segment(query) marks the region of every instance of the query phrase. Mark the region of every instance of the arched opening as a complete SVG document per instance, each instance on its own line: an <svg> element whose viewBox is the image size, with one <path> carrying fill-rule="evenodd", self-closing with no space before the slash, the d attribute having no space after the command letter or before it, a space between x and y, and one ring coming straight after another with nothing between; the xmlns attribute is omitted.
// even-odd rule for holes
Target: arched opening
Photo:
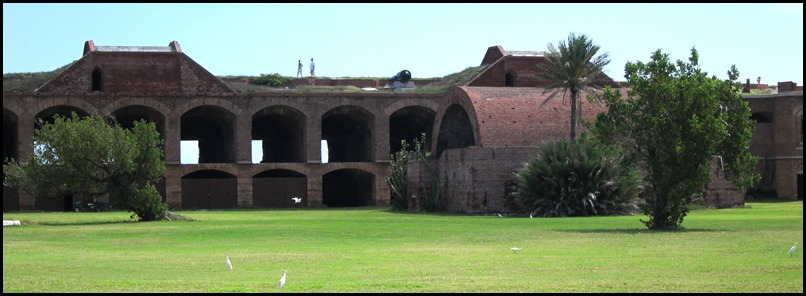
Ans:
<svg viewBox="0 0 806 296"><path fill-rule="evenodd" d="M437 147L437 157L441 156L442 151L448 149L469 147L476 145L476 142L469 116L465 110L459 104L454 104L447 109L443 117L439 131Z"/></svg>
<svg viewBox="0 0 806 296"><path fill-rule="evenodd" d="M505 86L508 87L514 87L515 85L515 79L516 81L515 75L511 72L507 72L505 78Z"/></svg>
<svg viewBox="0 0 806 296"><path fill-rule="evenodd" d="M252 151L253 155L260 152L261 156L259 163L289 163L293 162L298 163L305 161L304 147L305 131L305 117L303 113L290 107L284 106L274 106L257 111L252 117L252 141L259 141L260 151Z"/></svg>
<svg viewBox="0 0 806 296"><path fill-rule="evenodd" d="M308 202L307 193L307 177L303 174L291 170L281 169L273 169L257 174L253 177L253 206L257 207L268 208L301 207L306 207ZM300 198L302 202L296 203L291 198Z"/></svg>
<svg viewBox="0 0 806 296"><path fill-rule="evenodd" d="M414 151L414 140L420 140L421 134L425 133L425 141L423 151L430 151L430 147L431 135L435 118L435 111L421 106L409 106L401 109L395 112L390 116L389 131L389 145L390 149L389 153L393 154L399 151L402 147L401 141L405 140L409 146L408 151Z"/></svg>
<svg viewBox="0 0 806 296"><path fill-rule="evenodd" d="M369 112L361 108L353 106L341 106L330 110L323 115L321 121L322 139L327 141L329 154L328 158L328 162L367 162L372 160L372 131L373 115Z"/></svg>
<svg viewBox="0 0 806 296"><path fill-rule="evenodd" d="M134 122L141 120L149 121L154 123L157 131L160 135L160 139L164 139L165 127L165 116L158 111L150 107L141 105L129 105L112 112L109 118L112 124L117 123L122 127L130 129L134 127Z"/></svg>
<svg viewBox="0 0 806 296"><path fill-rule="evenodd" d="M18 133L19 127L19 121L18 116L9 110L4 108L3 111L3 161L9 160L13 161L17 161L19 157L18 149L19 141ZM19 205L19 192L17 188L8 186L5 185L5 173L3 176L3 211L15 211L20 210Z"/></svg>
<svg viewBox="0 0 806 296"><path fill-rule="evenodd" d="M329 207L356 207L372 205L372 198L374 195L374 176L370 173L356 169L341 169L325 174L322 178L322 189L323 205Z"/></svg>
<svg viewBox="0 0 806 296"><path fill-rule="evenodd" d="M91 84L92 90L94 93L95 91L102 92L103 90L103 79L101 70L99 68L95 68L92 72L92 80Z"/></svg>
<svg viewBox="0 0 806 296"><path fill-rule="evenodd" d="M236 159L235 154L235 142L234 138L235 130L235 116L230 112L222 108L214 106L202 106L192 109L181 116L181 141L192 140L198 141L198 163L235 163ZM186 156L184 152L180 150L183 159Z"/></svg>
<svg viewBox="0 0 806 296"><path fill-rule="evenodd" d="M236 176L222 171L212 170L200 170L186 175L182 177L181 193L182 197L182 209L221 209L237 207L237 180Z"/></svg>

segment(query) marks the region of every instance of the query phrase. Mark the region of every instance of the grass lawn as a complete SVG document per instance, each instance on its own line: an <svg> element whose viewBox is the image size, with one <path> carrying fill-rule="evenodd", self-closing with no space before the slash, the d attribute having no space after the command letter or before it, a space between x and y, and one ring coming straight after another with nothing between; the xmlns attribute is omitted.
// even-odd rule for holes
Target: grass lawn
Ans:
<svg viewBox="0 0 806 296"><path fill-rule="evenodd" d="M23 225L3 227L3 292L416 292L803 292L803 201L782 202L748 202L744 208L695 210L688 214L680 231L650 231L638 220L646 216L563 218L534 218L391 212L384 208L182 211L175 212L196 221L132 222L128 212L74 213L3 213L4 220L20 220ZM284 269L288 271L286 284L281 290L276 287ZM800 243L793 257L786 253L795 242ZM224 256L231 258L234 269L227 270ZM523 250L512 252L514 246Z"/></svg>

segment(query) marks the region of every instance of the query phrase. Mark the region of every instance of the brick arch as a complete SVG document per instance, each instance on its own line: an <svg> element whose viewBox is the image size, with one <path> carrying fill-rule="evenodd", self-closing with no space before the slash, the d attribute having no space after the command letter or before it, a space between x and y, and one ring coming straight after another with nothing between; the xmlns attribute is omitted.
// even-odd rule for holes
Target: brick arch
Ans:
<svg viewBox="0 0 806 296"><path fill-rule="evenodd" d="M178 170L178 174L180 179L184 177L189 174L200 171L209 170L219 171L224 172L230 174L235 178L239 176L237 167L229 166L225 165L211 164L199 164L197 165L185 165L181 166Z"/></svg>
<svg viewBox="0 0 806 296"><path fill-rule="evenodd" d="M261 141L262 145L252 150L262 151L262 157L259 163L273 163L304 162L306 158L305 155L306 147L305 143L308 127L308 118L306 114L298 109L286 104L267 104L264 108L256 110L249 117L249 125L251 125L251 132L249 136L251 140L257 140Z"/></svg>
<svg viewBox="0 0 806 296"><path fill-rule="evenodd" d="M423 107L435 112L439 109L441 105L439 103L431 101L423 102L417 100L409 99L405 99L401 100L395 101L393 103L388 105L387 107L383 109L383 115L387 116L387 117L393 114L401 109L408 107L415 106Z"/></svg>
<svg viewBox="0 0 806 296"><path fill-rule="evenodd" d="M362 163L328 163L328 166L323 167L319 172L319 176L322 176L334 171L338 170L347 169L353 169L363 171L376 176L382 175L382 172L385 172L385 169L381 169L374 165Z"/></svg>
<svg viewBox="0 0 806 296"><path fill-rule="evenodd" d="M226 106L221 106L213 104L202 104L178 114L179 128L175 130L179 133L180 140L199 140L199 163L233 163L237 161L237 151L239 143L237 142L238 128L238 123L242 114L234 113L232 109L225 108ZM206 103L202 100L196 102Z"/></svg>
<svg viewBox="0 0 806 296"><path fill-rule="evenodd" d="M232 170L219 166L196 166L200 169L181 175L181 207L184 209L222 209L238 207L238 175L233 173ZM207 172L189 178L189 175L200 172L205 171Z"/></svg>
<svg viewBox="0 0 806 296"><path fill-rule="evenodd" d="M231 102L229 100L216 98L195 98L197 99L192 99L176 108L171 116L172 117L180 118L187 112L197 107L204 106L215 106L226 110L230 112L237 117L242 111L241 109Z"/></svg>
<svg viewBox="0 0 806 296"><path fill-rule="evenodd" d="M279 102L268 100L257 100L257 104L252 105L250 104L248 112L250 116L254 116L258 112L267 108L277 106L287 107L303 114L307 117L310 116L306 111L309 109L303 102L302 100L290 102Z"/></svg>
<svg viewBox="0 0 806 296"><path fill-rule="evenodd" d="M19 159L19 151L18 151L20 116L9 109L4 107L3 110L3 158L4 162L7 158L11 158L15 160ZM4 204L6 201L4 198Z"/></svg>
<svg viewBox="0 0 806 296"><path fill-rule="evenodd" d="M432 132L431 146L431 152L435 154L439 141L439 132L443 123L442 121L448 109L454 105L457 105L464 109L468 116L470 121L473 136L477 145L481 142L479 131L478 122L474 106L467 92L463 88L457 87L451 87L451 88L437 111Z"/></svg>
<svg viewBox="0 0 806 296"><path fill-rule="evenodd" d="M131 106L139 105L148 107L156 111L162 116L167 119L167 115L171 113L170 108L163 104L155 98L123 98L114 100L110 103L102 108L103 115L108 115L120 109Z"/></svg>
<svg viewBox="0 0 806 296"><path fill-rule="evenodd" d="M374 140L377 136L378 132L375 128L376 114L360 106L351 104L346 104L333 107L324 112L321 116L320 128L322 139L327 140L330 155L329 162L362 162L371 161L374 150Z"/></svg>
<svg viewBox="0 0 806 296"><path fill-rule="evenodd" d="M3 106L4 114L7 110L9 114L12 114L18 118L18 119L23 117L28 111L24 110L21 105L15 104L10 104L6 105L4 104Z"/></svg>
<svg viewBox="0 0 806 296"><path fill-rule="evenodd" d="M357 109L364 112L373 115L371 116L375 116L375 113L364 107L359 105L351 104L345 104L343 105L337 105L331 108L329 108L322 113L322 115L326 114L334 110L339 108L352 109Z"/></svg>
<svg viewBox="0 0 806 296"><path fill-rule="evenodd" d="M401 142L406 141L409 145L408 150L412 152L415 148L413 141L418 141L425 133L425 141L423 149L426 151L430 151L430 141L433 136L432 132L436 116L436 110L440 106L434 103L431 107L437 108L431 108L425 104L406 104L393 111L391 114L385 115L388 121L389 153L392 154L400 151L403 147Z"/></svg>
<svg viewBox="0 0 806 296"><path fill-rule="evenodd" d="M250 177L252 185L252 205L259 208L296 207L306 207L309 203L308 194L309 180L308 176L298 171L279 167L268 167L268 168ZM300 203L296 203L292 198L301 198Z"/></svg>
<svg viewBox="0 0 806 296"><path fill-rule="evenodd" d="M298 163L278 163L276 164L254 165L245 170L242 174L243 178L244 177L254 178L254 176L263 172L272 170L281 169L292 171L305 175L308 178L312 170L304 164Z"/></svg>
<svg viewBox="0 0 806 296"><path fill-rule="evenodd" d="M98 114L98 109L92 104L82 99L70 97L57 97L51 98L44 99L40 101L34 105L32 113L34 116L47 109L52 107L59 106L68 106L77 108L90 114Z"/></svg>
<svg viewBox="0 0 806 296"><path fill-rule="evenodd" d="M377 187L378 179L378 174L361 168L345 166L340 168L331 170L321 175L322 200L323 206L334 207L351 207L360 206L377 205L379 196L378 191L383 189Z"/></svg>

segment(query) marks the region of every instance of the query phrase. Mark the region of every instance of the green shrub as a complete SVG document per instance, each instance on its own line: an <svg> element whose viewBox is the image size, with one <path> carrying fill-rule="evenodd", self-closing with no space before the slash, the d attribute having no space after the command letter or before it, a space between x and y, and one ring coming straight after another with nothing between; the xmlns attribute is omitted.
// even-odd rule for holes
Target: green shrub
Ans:
<svg viewBox="0 0 806 296"><path fill-rule="evenodd" d="M417 194L420 198L420 210L427 212L436 212L443 211L445 202L442 196L440 189L439 180L433 168L429 166L428 159L432 156L424 148L426 137L425 133L421 133L420 139L413 139L414 149L409 152L409 144L404 140L401 141L401 148L399 152L390 155L391 163L389 176L386 181L390 188L390 202L392 210L404 210L408 208L408 177L407 175L409 158L424 163L425 172L429 173L431 177L431 184L420 184Z"/></svg>
<svg viewBox="0 0 806 296"><path fill-rule="evenodd" d="M632 214L637 208L636 204L641 188L641 177L638 170L623 159L623 155L617 147L597 143L586 137L582 137L572 144L565 140L541 144L539 155L531 155L522 169L516 173L516 198L525 205L532 214L538 216L553 217Z"/></svg>
<svg viewBox="0 0 806 296"><path fill-rule="evenodd" d="M291 78L282 76L278 73L274 73L272 74L261 74L260 76L253 79L251 81L252 84L262 85L275 86L282 86L291 81Z"/></svg>
<svg viewBox="0 0 806 296"><path fill-rule="evenodd" d="M400 151L390 155L391 164L389 177L385 178L390 190L390 202L391 210L397 211L406 210L408 206L407 203L407 168L409 151L406 140L401 140L401 147Z"/></svg>
<svg viewBox="0 0 806 296"><path fill-rule="evenodd" d="M154 185L149 183L142 188L137 188L135 185L125 186L121 192L119 204L123 204L128 210L134 212L131 216L131 218L138 217L140 221L153 221L162 220L168 210L168 206L162 201L162 197L157 190Z"/></svg>

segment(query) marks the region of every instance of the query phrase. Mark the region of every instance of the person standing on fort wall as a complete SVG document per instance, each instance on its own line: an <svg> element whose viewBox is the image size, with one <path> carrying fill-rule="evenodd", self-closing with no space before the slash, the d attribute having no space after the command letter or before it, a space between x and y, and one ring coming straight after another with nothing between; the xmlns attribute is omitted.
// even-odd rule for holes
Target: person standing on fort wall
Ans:
<svg viewBox="0 0 806 296"><path fill-rule="evenodd" d="M311 58L310 69L310 74L312 79L315 78L315 64L313 58Z"/></svg>
<svg viewBox="0 0 806 296"><path fill-rule="evenodd" d="M298 61L297 78L302 78L303 76L302 72L303 66L300 59Z"/></svg>

